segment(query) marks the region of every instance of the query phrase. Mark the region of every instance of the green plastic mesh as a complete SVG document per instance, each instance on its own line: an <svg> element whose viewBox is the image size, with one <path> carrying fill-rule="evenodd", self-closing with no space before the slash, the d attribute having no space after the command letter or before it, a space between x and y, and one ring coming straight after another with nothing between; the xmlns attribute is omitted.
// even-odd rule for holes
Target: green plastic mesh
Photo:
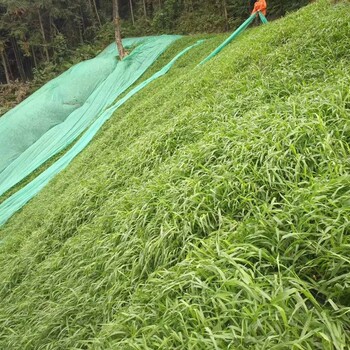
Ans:
<svg viewBox="0 0 350 350"><path fill-rule="evenodd" d="M212 52L202 61L198 65L203 65L204 64L211 59L221 52L221 51L244 31L255 19L257 15L258 14L263 24L269 23L268 22L265 16L259 11L260 12L252 14L245 22L244 22L220 45Z"/></svg>
<svg viewBox="0 0 350 350"><path fill-rule="evenodd" d="M110 105L146 71L166 48L181 36L170 36L166 36L125 39L125 47L137 46L127 58L122 61L118 60L115 44L112 44L94 59L78 64L57 78L51 81L18 106L0 118L0 195L22 180L46 161L69 145L95 120L104 109Z"/></svg>
<svg viewBox="0 0 350 350"><path fill-rule="evenodd" d="M107 120L112 116L114 112L130 98L153 81L167 73L177 60L189 50L203 42L204 41L198 41L198 42L182 51L160 70L145 81L141 83L134 88L121 99L102 112L83 134L70 150L66 152L63 156L37 177L24 187L6 200L0 205L0 226L4 224L13 214L21 208L43 188L54 176L67 167L70 163L89 143ZM132 61L126 64L132 66ZM130 59L128 61L134 60L136 58Z"/></svg>

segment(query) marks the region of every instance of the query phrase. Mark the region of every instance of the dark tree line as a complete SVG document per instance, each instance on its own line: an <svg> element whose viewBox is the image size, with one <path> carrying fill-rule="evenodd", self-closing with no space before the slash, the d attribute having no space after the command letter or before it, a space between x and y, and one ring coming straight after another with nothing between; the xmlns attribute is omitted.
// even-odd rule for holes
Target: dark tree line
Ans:
<svg viewBox="0 0 350 350"><path fill-rule="evenodd" d="M60 60L71 50L81 44L93 41L102 28L108 28L113 33L112 24L115 0L0 0L0 83L6 83L18 79L24 81L31 79L35 69L49 62L56 62ZM127 36L160 33L179 33L210 32L230 30L249 14L250 0L119 0L119 11L122 23L123 34ZM284 15L286 11L294 10L306 4L309 0L269 0L269 16L274 17Z"/></svg>

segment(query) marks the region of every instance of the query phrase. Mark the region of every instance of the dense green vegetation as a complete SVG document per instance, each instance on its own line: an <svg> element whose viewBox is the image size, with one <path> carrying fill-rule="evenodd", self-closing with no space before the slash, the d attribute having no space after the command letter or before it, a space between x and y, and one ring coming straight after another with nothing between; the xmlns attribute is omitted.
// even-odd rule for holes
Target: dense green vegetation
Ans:
<svg viewBox="0 0 350 350"><path fill-rule="evenodd" d="M0 349L228 349L350 349L350 237L349 217L350 207L349 147L350 133L350 2L332 3L321 1L273 23L250 30L202 68L195 65L223 40L223 36L214 36L182 58L171 72L142 91L115 113L91 145L37 197L1 229L0 236L4 241L0 249ZM182 48L198 39L194 36L184 38L171 47L156 65L161 65Z"/></svg>

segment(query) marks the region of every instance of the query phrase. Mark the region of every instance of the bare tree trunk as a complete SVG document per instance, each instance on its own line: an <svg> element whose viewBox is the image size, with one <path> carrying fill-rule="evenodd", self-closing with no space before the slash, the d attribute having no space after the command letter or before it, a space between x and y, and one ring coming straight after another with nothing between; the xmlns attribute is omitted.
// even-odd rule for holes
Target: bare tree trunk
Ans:
<svg viewBox="0 0 350 350"><path fill-rule="evenodd" d="M146 19L147 17L147 11L146 2L147 1L143 0L143 5L144 15Z"/></svg>
<svg viewBox="0 0 350 350"><path fill-rule="evenodd" d="M81 18L77 21L78 27L79 37L81 45L82 44L84 44L84 40L83 35L82 25Z"/></svg>
<svg viewBox="0 0 350 350"><path fill-rule="evenodd" d="M119 5L118 0L113 0L113 14L115 29L115 39L120 59L121 61L126 56L126 52L124 48L122 43L121 30L120 20L119 9Z"/></svg>
<svg viewBox="0 0 350 350"><path fill-rule="evenodd" d="M5 60L7 65L9 76L11 81L15 79L14 78L11 67L9 60L7 55L5 55Z"/></svg>
<svg viewBox="0 0 350 350"><path fill-rule="evenodd" d="M19 73L22 81L26 81L26 76L21 58L18 50L18 46L16 40L13 38L11 38L12 45L16 61L18 70Z"/></svg>
<svg viewBox="0 0 350 350"><path fill-rule="evenodd" d="M49 22L50 36L50 40L51 42L54 36L53 32L53 28L52 21L53 23L51 14L50 12L49 17Z"/></svg>
<svg viewBox="0 0 350 350"><path fill-rule="evenodd" d="M134 16L133 7L132 0L129 0L130 9L133 26L135 24L135 20Z"/></svg>
<svg viewBox="0 0 350 350"><path fill-rule="evenodd" d="M46 38L44 28L40 11L40 9L37 10L38 14L39 20L41 31L41 32L43 38L44 46L44 50L46 57L46 58L49 63L50 59L49 53L48 51Z"/></svg>
<svg viewBox="0 0 350 350"><path fill-rule="evenodd" d="M33 59L35 68L39 67L38 66L36 57L34 48L33 46L31 47L32 55Z"/></svg>
<svg viewBox="0 0 350 350"><path fill-rule="evenodd" d="M82 30L84 34L86 32L86 28L84 18L84 16L81 5L80 8L80 12L81 18Z"/></svg>
<svg viewBox="0 0 350 350"><path fill-rule="evenodd" d="M8 69L7 64L4 53L4 51L1 51L1 55L2 63L4 70L7 84L10 84L10 77Z"/></svg>
<svg viewBox="0 0 350 350"><path fill-rule="evenodd" d="M95 13L97 19L100 27L102 26L100 18L97 7L96 1L94 0L92 0L93 6Z"/></svg>
<svg viewBox="0 0 350 350"><path fill-rule="evenodd" d="M147 12L148 16L152 17L154 8L154 5L152 1L146 0L145 0L146 2Z"/></svg>

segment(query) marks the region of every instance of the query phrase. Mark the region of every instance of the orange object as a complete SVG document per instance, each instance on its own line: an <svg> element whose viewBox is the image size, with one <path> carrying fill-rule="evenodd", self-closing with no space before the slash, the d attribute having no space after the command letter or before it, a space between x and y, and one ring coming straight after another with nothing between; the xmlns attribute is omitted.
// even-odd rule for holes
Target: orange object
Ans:
<svg viewBox="0 0 350 350"><path fill-rule="evenodd" d="M253 14L259 11L265 16L266 16L266 12L267 6L266 0L257 0L254 5L254 10L253 8L252 14Z"/></svg>

